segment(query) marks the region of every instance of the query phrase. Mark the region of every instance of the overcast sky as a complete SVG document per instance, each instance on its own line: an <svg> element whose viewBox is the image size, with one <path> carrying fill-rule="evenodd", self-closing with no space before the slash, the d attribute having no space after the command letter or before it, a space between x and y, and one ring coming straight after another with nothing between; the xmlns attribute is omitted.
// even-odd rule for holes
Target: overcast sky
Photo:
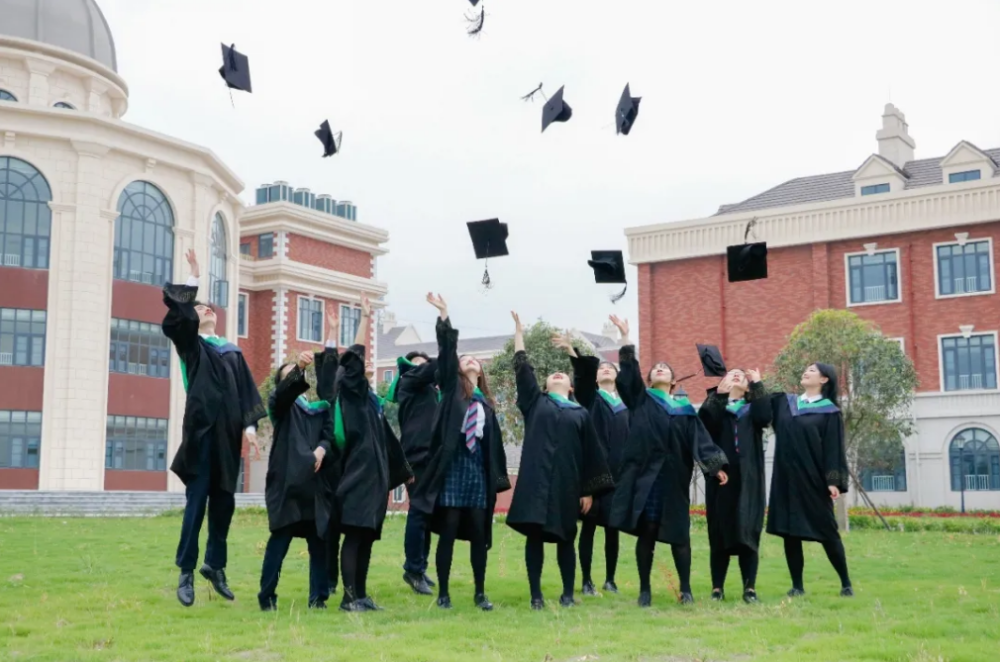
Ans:
<svg viewBox="0 0 1000 662"><path fill-rule="evenodd" d="M379 260L379 278L389 284L389 307L430 341L433 312L422 300L427 290L439 291L449 300L454 320L465 336L511 332L510 308L526 319L544 318L556 324L598 332L610 311L637 321L636 287L614 307L606 299L612 287L594 285L586 260L591 249L626 249L624 227L698 218L794 177L856 168L874 150L883 106L889 99L906 113L919 158L942 155L963 138L983 148L1000 147L1000 87L994 83L1000 3L995 0L842 0L822 3L787 0L672 2L649 0L485 0L486 28L478 41L464 34L468 0L98 0L115 35L120 72L131 88L128 121L211 148L244 180L248 203L256 186L279 179L358 204L360 220L389 230L389 254ZM484 295L465 222L495 217L509 224L511 256L490 262L495 288ZM235 93L235 111L218 73L221 42L233 43L250 57L254 95ZM574 117L540 134L541 99L533 104L518 100L541 81L549 95L563 85ZM626 81L643 101L631 136L615 136L614 109ZM326 160L312 133L324 118L344 133L343 153Z"/></svg>

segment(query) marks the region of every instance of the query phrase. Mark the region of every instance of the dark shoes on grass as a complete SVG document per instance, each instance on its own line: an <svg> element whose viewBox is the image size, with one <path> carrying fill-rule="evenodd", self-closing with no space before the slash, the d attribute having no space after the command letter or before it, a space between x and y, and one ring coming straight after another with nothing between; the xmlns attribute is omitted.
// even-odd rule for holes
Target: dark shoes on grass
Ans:
<svg viewBox="0 0 1000 662"><path fill-rule="evenodd" d="M186 607L190 607L194 603L195 597L193 572L183 571L180 573L177 591L177 597L181 604Z"/></svg>
<svg viewBox="0 0 1000 662"><path fill-rule="evenodd" d="M432 595L433 593L425 575L412 573L408 572L404 572L403 579L406 584L409 585L414 592L421 595Z"/></svg>
<svg viewBox="0 0 1000 662"><path fill-rule="evenodd" d="M207 565L203 565L198 572L211 583L215 591L226 600L233 601L235 596L228 586L225 573L223 569L214 570Z"/></svg>

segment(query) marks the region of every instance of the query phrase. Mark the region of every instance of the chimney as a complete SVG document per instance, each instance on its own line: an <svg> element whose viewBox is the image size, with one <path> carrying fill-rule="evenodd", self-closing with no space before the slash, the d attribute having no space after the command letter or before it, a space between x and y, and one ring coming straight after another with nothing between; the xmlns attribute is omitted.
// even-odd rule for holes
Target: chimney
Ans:
<svg viewBox="0 0 1000 662"><path fill-rule="evenodd" d="M908 126L905 120L905 115L892 104L887 103L882 117L883 127L877 132L876 137L879 144L879 155L891 162L901 169L906 163L914 159L915 142L908 132Z"/></svg>
<svg viewBox="0 0 1000 662"><path fill-rule="evenodd" d="M382 333L384 334L388 333L391 329L397 327L396 314L387 310L383 310L382 319Z"/></svg>
<svg viewBox="0 0 1000 662"><path fill-rule="evenodd" d="M604 324L602 331L602 335L608 338L614 339L615 341L619 341L619 333L617 327L609 321Z"/></svg>

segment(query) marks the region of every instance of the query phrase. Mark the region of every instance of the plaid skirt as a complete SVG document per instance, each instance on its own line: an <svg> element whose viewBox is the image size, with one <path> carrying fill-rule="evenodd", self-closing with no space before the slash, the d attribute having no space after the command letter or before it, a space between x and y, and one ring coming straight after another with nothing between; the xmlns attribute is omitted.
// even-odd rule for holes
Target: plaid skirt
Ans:
<svg viewBox="0 0 1000 662"><path fill-rule="evenodd" d="M662 519L663 501L663 494L662 483L667 480L666 473L666 467L664 466L651 487L642 514L642 519L649 522L658 522Z"/></svg>
<svg viewBox="0 0 1000 662"><path fill-rule="evenodd" d="M476 445L474 451L470 452L464 444L458 448L446 475L443 488L438 499L438 506L454 508L486 508L486 473L480 439Z"/></svg>

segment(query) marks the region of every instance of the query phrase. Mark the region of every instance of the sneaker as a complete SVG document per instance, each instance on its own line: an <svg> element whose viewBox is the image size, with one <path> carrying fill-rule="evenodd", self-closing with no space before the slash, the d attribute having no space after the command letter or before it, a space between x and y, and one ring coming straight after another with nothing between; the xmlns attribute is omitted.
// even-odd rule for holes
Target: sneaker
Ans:
<svg viewBox="0 0 1000 662"><path fill-rule="evenodd" d="M560 605L563 607L572 607L576 605L576 601L572 595L564 595L560 597Z"/></svg>
<svg viewBox="0 0 1000 662"><path fill-rule="evenodd" d="M582 589L582 594L588 596L596 596L597 594L596 588L592 581L587 581L583 582Z"/></svg>
<svg viewBox="0 0 1000 662"><path fill-rule="evenodd" d="M794 587L787 592L787 596L791 598L801 597L805 595L804 589Z"/></svg>
<svg viewBox="0 0 1000 662"><path fill-rule="evenodd" d="M694 604L695 600L690 592L682 592L679 597L679 602L682 604Z"/></svg>
<svg viewBox="0 0 1000 662"><path fill-rule="evenodd" d="M531 598L531 610L545 610L545 605L544 598Z"/></svg>
<svg viewBox="0 0 1000 662"><path fill-rule="evenodd" d="M616 594L618 593L618 588L613 580L608 580L603 584L602 590L608 592Z"/></svg>
<svg viewBox="0 0 1000 662"><path fill-rule="evenodd" d="M437 599L436 604L439 608L446 609L452 609L452 604L450 596L444 595L446 596L441 596Z"/></svg>
<svg viewBox="0 0 1000 662"><path fill-rule="evenodd" d="M711 601L724 601L725 597L724 590L717 589L713 589L711 596Z"/></svg>
<svg viewBox="0 0 1000 662"><path fill-rule="evenodd" d="M405 583L409 585L414 592L421 595L433 595L433 592L425 580L423 575L419 575L414 573L404 572L403 579Z"/></svg>
<svg viewBox="0 0 1000 662"><path fill-rule="evenodd" d="M853 587L849 586L841 588L840 595L842 597L854 597Z"/></svg>
<svg viewBox="0 0 1000 662"><path fill-rule="evenodd" d="M640 608L646 608L651 607L651 591L641 591L638 599L637 603Z"/></svg>
<svg viewBox="0 0 1000 662"><path fill-rule="evenodd" d="M474 601L476 606L483 611L493 611L493 604L489 600L487 596L483 593L475 594Z"/></svg>
<svg viewBox="0 0 1000 662"><path fill-rule="evenodd" d="M754 589L746 589L743 594L742 598L745 603L750 604L754 604L759 603L759 600Z"/></svg>
<svg viewBox="0 0 1000 662"><path fill-rule="evenodd" d="M361 600L355 600L351 601L342 601L339 606L339 610L347 612L363 612L368 611L367 607L363 604Z"/></svg>
<svg viewBox="0 0 1000 662"><path fill-rule="evenodd" d="M369 611L381 611L384 609L377 605L371 597L366 596L358 601L363 604L365 608Z"/></svg>

